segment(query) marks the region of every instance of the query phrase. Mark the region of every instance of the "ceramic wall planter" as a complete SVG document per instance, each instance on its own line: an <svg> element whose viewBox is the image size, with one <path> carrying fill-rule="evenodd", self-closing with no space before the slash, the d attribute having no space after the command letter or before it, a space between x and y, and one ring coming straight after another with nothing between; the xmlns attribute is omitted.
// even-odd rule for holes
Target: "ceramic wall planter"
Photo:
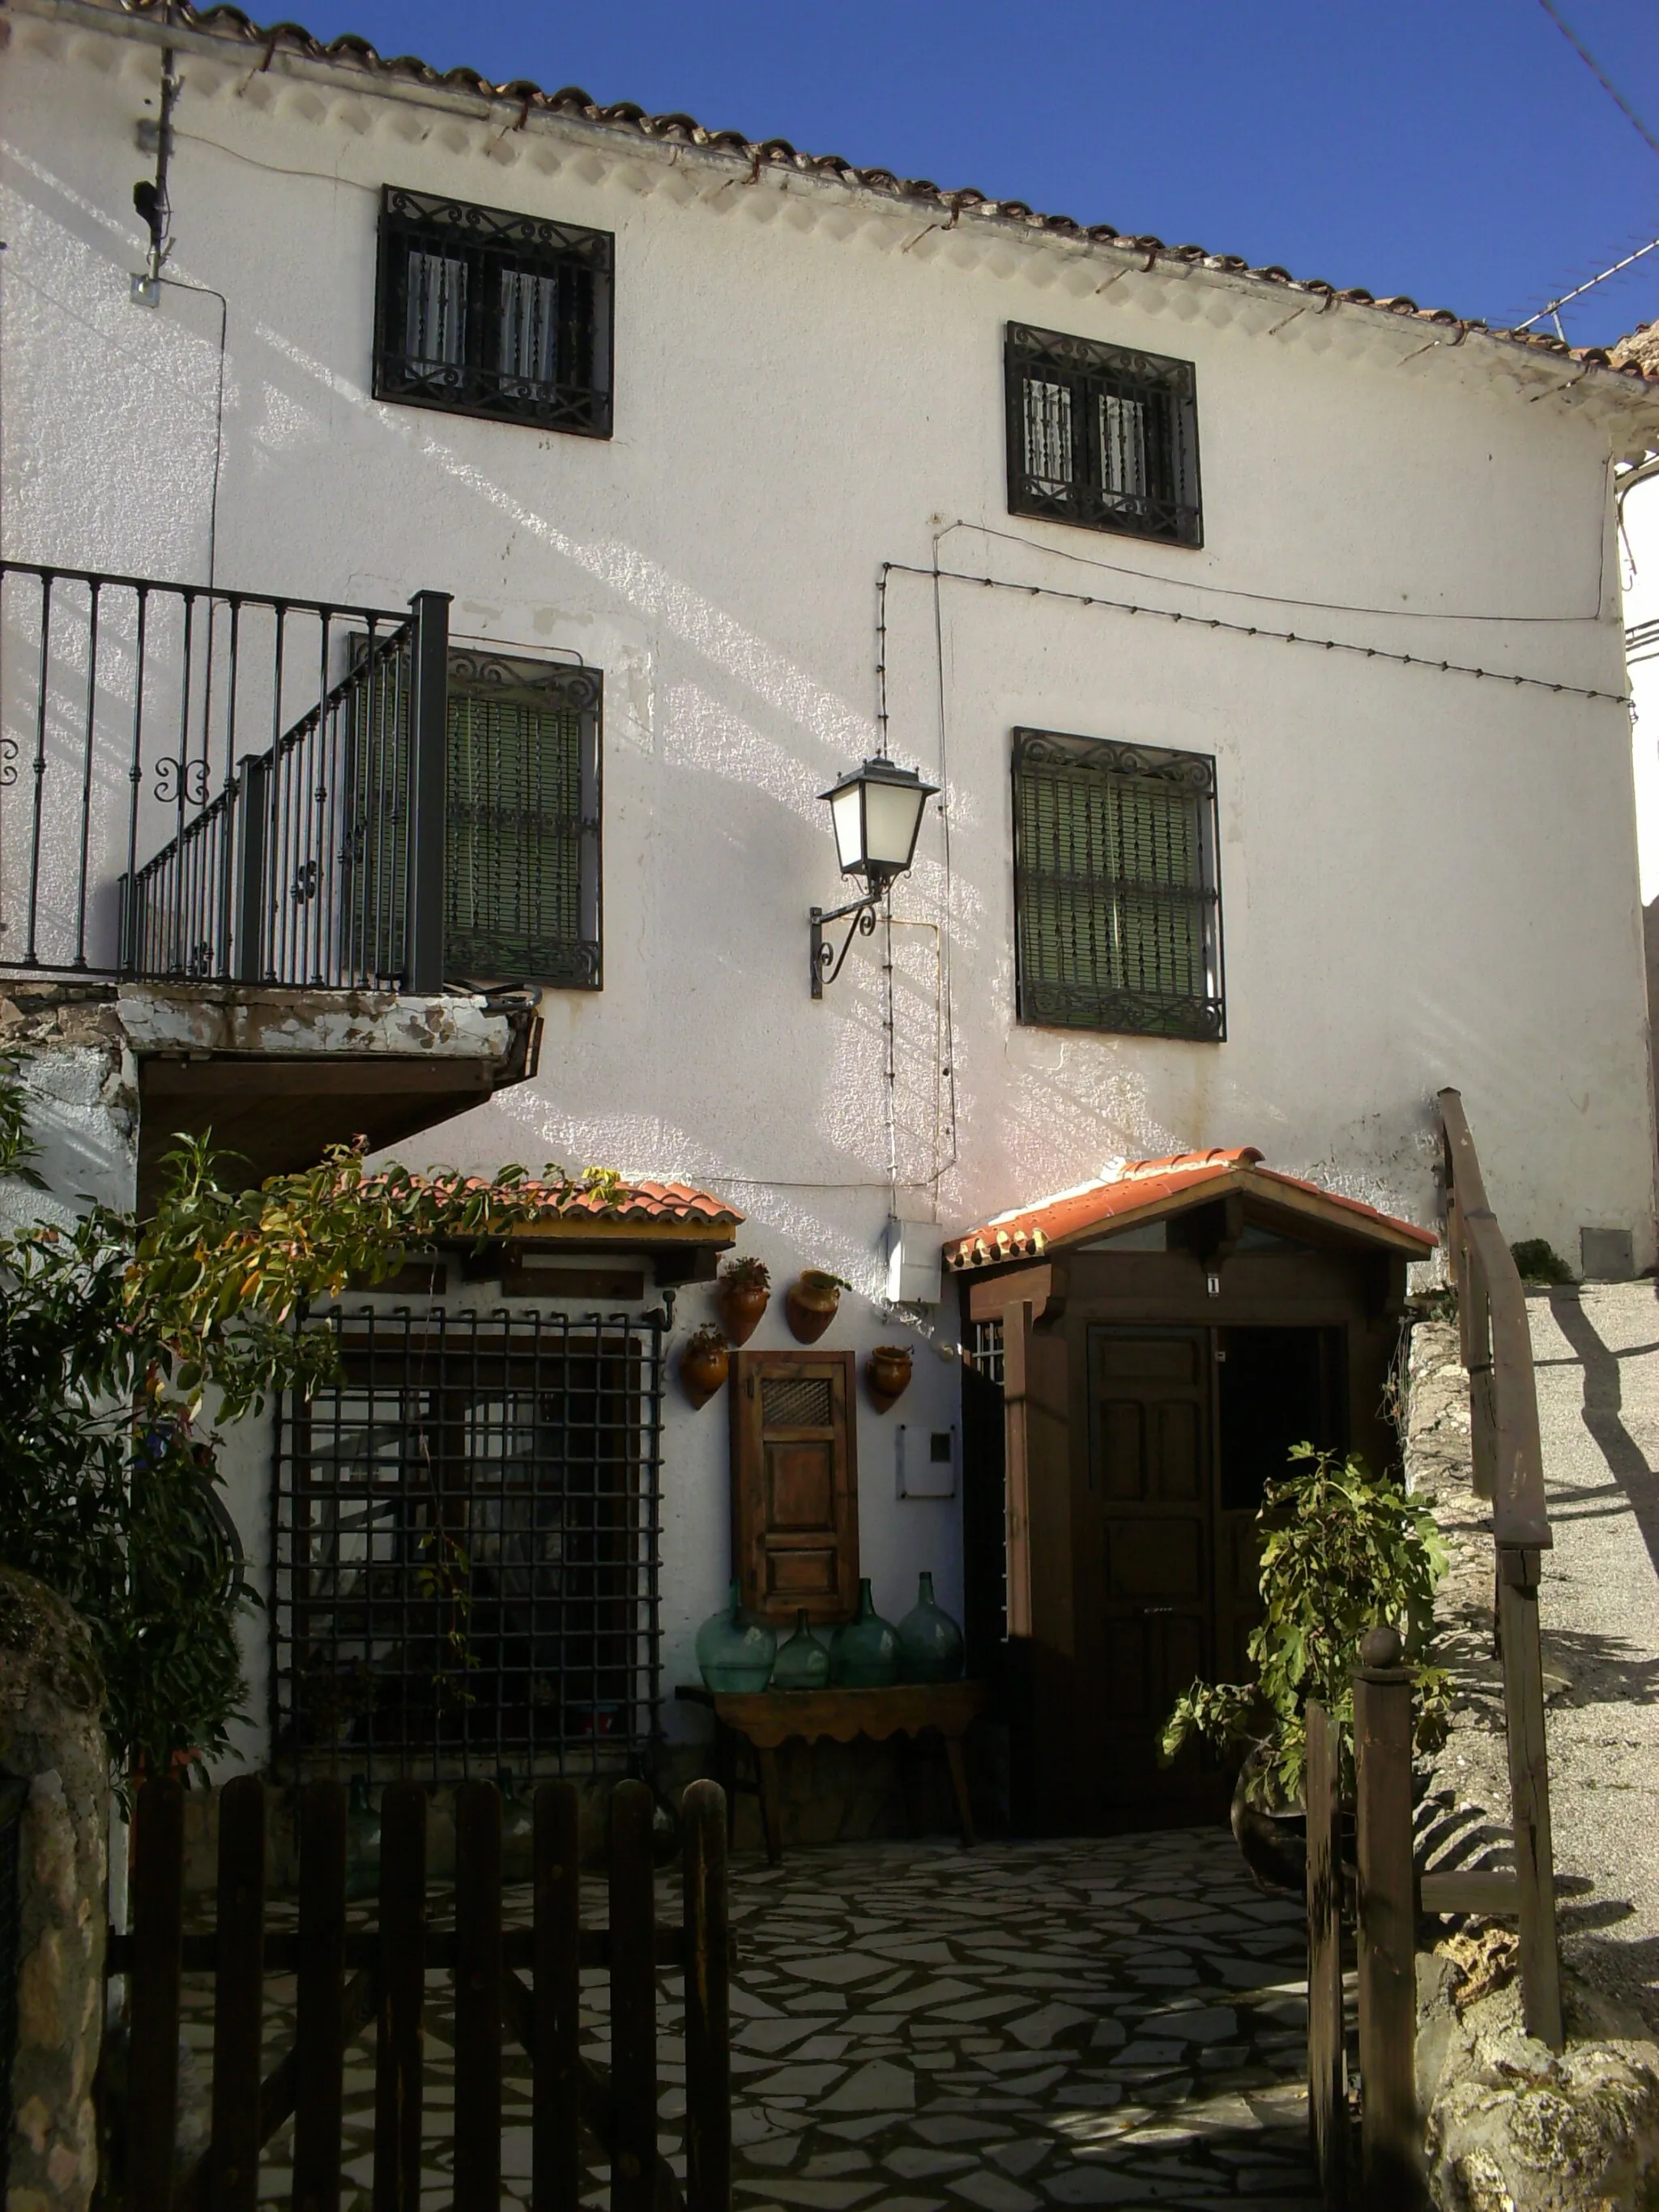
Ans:
<svg viewBox="0 0 1659 2212"><path fill-rule="evenodd" d="M965 1664L965 1644L962 1629L935 1600L932 1572L921 1573L917 1604L898 1626L901 1680L909 1682L934 1684L961 1680Z"/></svg>
<svg viewBox="0 0 1659 2212"><path fill-rule="evenodd" d="M899 1680L901 1653L898 1630L875 1613L870 1578L860 1579L859 1608L855 1619L836 1629L830 1648L831 1681L836 1686L852 1688L886 1687Z"/></svg>
<svg viewBox="0 0 1659 2212"><path fill-rule="evenodd" d="M719 1277L718 1297L725 1337L732 1346L740 1346L748 1341L767 1310L770 1296L769 1272L759 1260L746 1258L728 1264Z"/></svg>
<svg viewBox="0 0 1659 2212"><path fill-rule="evenodd" d="M909 1346L878 1346L870 1354L866 1368L866 1377L872 1398L880 1411L887 1411L904 1392L912 1378L913 1354Z"/></svg>
<svg viewBox="0 0 1659 2212"><path fill-rule="evenodd" d="M786 1294L786 1315L792 1334L801 1343L812 1343L823 1334L835 1318L844 1285L842 1279L824 1271L805 1270Z"/></svg>
<svg viewBox="0 0 1659 2212"><path fill-rule="evenodd" d="M764 1691L771 1678L778 1644L774 1630L744 1609L738 1583L732 1582L726 1607L708 1619L699 1630L695 1644L697 1661L706 1687L716 1692Z"/></svg>
<svg viewBox="0 0 1659 2212"><path fill-rule="evenodd" d="M730 1353L725 1340L717 1330L704 1329L696 1332L681 1353L679 1370L681 1382L694 1407L701 1409L724 1385L729 1374Z"/></svg>

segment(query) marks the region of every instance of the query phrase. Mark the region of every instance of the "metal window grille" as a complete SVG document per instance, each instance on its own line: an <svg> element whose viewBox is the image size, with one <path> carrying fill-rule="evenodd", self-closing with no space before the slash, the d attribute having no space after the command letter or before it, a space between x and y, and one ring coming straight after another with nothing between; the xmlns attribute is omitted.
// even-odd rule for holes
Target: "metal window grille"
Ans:
<svg viewBox="0 0 1659 2212"><path fill-rule="evenodd" d="M1009 512L1197 546L1202 543L1194 368L1191 363L1018 325L1009 325L1005 348Z"/></svg>
<svg viewBox="0 0 1659 2212"><path fill-rule="evenodd" d="M342 1769L369 1777L514 1771L538 1776L636 1765L656 1734L660 1692L659 1571L662 1328L656 1319L503 1310L392 1314L337 1308L306 1324L333 1333L337 1377L309 1398L281 1404L274 1488L273 1741L290 1773Z"/></svg>
<svg viewBox="0 0 1659 2212"><path fill-rule="evenodd" d="M1224 1036L1214 762L1207 757L1018 729L1013 750L1017 993L1019 1019L1035 1024L1218 1042Z"/></svg>
<svg viewBox="0 0 1659 2212"><path fill-rule="evenodd" d="M975 1371L1000 1389L1004 1387L1004 1324L1000 1320L973 1322L970 1350L970 1362Z"/></svg>
<svg viewBox="0 0 1659 2212"><path fill-rule="evenodd" d="M383 192L378 261L374 390L378 398L599 437L611 435L614 240L610 234L387 186Z"/></svg>
<svg viewBox="0 0 1659 2212"><path fill-rule="evenodd" d="M1006 1459L1000 1448L994 1453L994 1493L980 1488L991 1472L982 1459L972 1482L975 1494L969 1494L968 1470L964 1468L964 1548L975 1554L968 1565L982 1592L983 1632L995 1645L1007 1642L1007 1584L1008 1510ZM968 1366L998 1394L1005 1389L1005 1331L1001 1320L973 1322L968 1351ZM978 1418L987 1418L981 1405Z"/></svg>

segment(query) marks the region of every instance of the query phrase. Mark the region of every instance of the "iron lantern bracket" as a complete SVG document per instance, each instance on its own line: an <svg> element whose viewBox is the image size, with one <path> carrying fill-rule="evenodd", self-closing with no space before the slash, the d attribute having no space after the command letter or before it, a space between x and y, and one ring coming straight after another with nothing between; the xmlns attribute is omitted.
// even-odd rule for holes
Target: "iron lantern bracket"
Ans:
<svg viewBox="0 0 1659 2212"><path fill-rule="evenodd" d="M829 912L815 906L809 909L811 936L811 996L815 1000L822 999L825 981L834 982L842 970L854 935L873 935L876 926L876 913L882 896L882 890L874 888L860 899ZM824 936L825 927L850 917L850 924L838 956Z"/></svg>

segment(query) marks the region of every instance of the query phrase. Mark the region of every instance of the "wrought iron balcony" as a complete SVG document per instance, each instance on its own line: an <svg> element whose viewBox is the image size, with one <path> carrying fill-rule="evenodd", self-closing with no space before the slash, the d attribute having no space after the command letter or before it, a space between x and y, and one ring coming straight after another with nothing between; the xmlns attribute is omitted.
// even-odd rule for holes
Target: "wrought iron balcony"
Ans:
<svg viewBox="0 0 1659 2212"><path fill-rule="evenodd" d="M0 562L0 969L21 974L436 992L443 983L445 749L447 691L447 595L422 591L404 612Z"/></svg>

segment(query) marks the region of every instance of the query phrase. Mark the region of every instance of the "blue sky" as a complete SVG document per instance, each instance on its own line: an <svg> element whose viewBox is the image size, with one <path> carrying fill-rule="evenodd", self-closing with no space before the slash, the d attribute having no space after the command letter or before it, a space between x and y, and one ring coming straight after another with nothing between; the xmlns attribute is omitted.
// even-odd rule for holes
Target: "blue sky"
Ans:
<svg viewBox="0 0 1659 2212"><path fill-rule="evenodd" d="M1510 324L1659 233L1659 155L1642 141L1535 0L959 0L943 5L633 0L599 8L554 0L497 0L486 13L433 0L295 0L295 13L320 36L354 30L394 53L621 100L897 172L1212 249ZM1652 0L1556 0L1573 27L1659 137L1659 6ZM1565 312L1573 342L1595 344L1659 313L1659 252Z"/></svg>

